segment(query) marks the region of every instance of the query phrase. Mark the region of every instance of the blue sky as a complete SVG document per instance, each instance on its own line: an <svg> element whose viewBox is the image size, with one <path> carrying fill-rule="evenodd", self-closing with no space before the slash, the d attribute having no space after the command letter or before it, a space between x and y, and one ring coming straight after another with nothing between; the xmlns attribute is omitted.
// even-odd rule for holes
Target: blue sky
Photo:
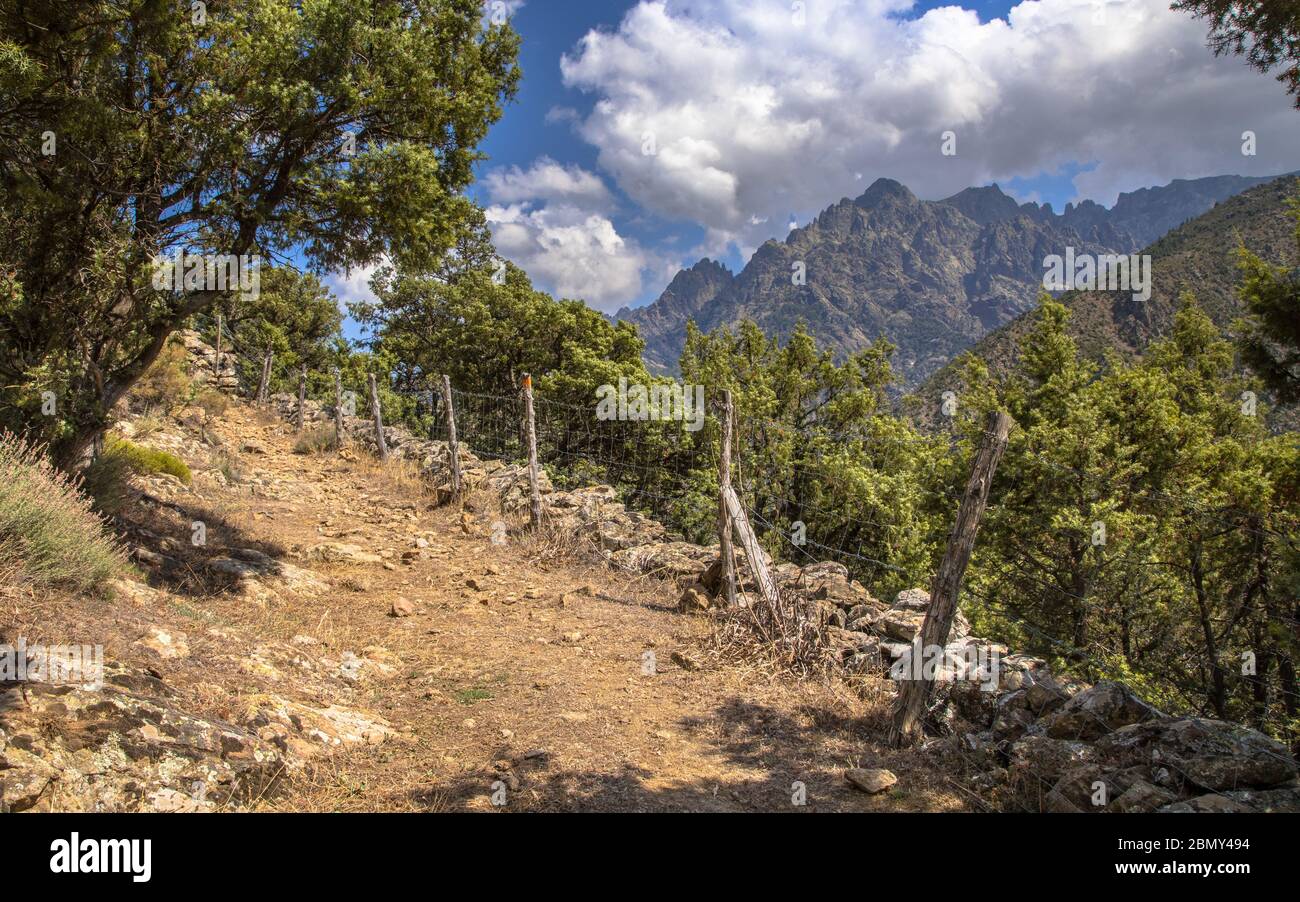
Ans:
<svg viewBox="0 0 1300 902"><path fill-rule="evenodd" d="M1063 204L1085 198L1110 206L1121 191L1224 172L1263 176L1300 168L1300 121L1281 85L1235 58L1215 58L1205 47L1205 24L1168 8L1168 0L1044 0L942 3L879 0L501 0L522 40L522 89L485 141L473 196L486 208L500 253L522 266L539 287L610 312L654 300L677 270L707 255L738 271L763 240L780 239L841 198L859 195L876 177L895 177L924 199L944 197L970 185L997 183L1016 199ZM364 291L364 273L331 282L344 297ZM1242 155L1243 133L1256 134L1256 154ZM954 134L956 153L940 153L941 134Z"/></svg>

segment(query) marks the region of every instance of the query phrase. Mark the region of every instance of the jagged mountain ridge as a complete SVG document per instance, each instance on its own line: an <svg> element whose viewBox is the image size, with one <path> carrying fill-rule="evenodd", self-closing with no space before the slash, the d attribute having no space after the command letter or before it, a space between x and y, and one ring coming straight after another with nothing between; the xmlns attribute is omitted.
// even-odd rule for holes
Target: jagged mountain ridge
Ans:
<svg viewBox="0 0 1300 902"><path fill-rule="evenodd" d="M636 324L646 342L646 361L655 368L675 371L689 318L705 331L749 317L770 334L785 337L798 321L806 322L820 344L840 354L852 353L883 334L899 348L894 360L905 385L914 386L980 338L1031 308L1041 288L1044 257L1073 246L1078 253L1131 253L1222 200L1272 178L1222 177L1174 181L1170 185L1123 194L1110 210L1088 200L1056 214L1049 205L1016 202L996 185L967 189L940 201L922 201L897 181L879 178L857 199L843 199L783 241L768 240L735 276L715 261L704 260L678 274L658 300L637 310L622 309L616 317ZM806 284L795 284L793 267L801 262L806 270Z"/></svg>
<svg viewBox="0 0 1300 902"><path fill-rule="evenodd" d="M1146 301L1135 300L1129 292L1070 291L1059 298L1072 312L1070 331L1085 354L1098 360L1109 352L1129 361L1139 356L1150 342L1169 333L1181 294L1190 291L1213 321L1226 332L1244 309L1236 291L1239 279L1236 250L1242 244L1272 263L1282 263L1294 250L1294 224L1288 215L1287 201L1300 195L1300 178L1286 175L1227 199L1200 216L1181 225L1144 249L1152 258L1152 297ZM1031 317L1023 315L982 337L968 350L986 362L994 374L1005 373L1016 361L1020 339L1032 327ZM926 380L915 392L915 413L926 419L942 391L963 389L960 361L951 361ZM1277 413L1288 423L1295 423L1295 411Z"/></svg>

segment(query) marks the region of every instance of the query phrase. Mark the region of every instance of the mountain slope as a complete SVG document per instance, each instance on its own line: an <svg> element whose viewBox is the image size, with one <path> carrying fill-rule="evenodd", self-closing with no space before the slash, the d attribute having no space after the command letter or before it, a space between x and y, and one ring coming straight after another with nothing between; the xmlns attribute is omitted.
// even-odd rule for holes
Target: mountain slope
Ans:
<svg viewBox="0 0 1300 902"><path fill-rule="evenodd" d="M1124 194L1110 211L1088 200L1057 215L1049 205L1018 204L996 185L967 189L942 201L920 201L903 184L879 178L862 196L830 206L805 228L794 230L784 242L767 241L737 276L707 259L680 273L657 301L641 309L620 311L617 317L637 324L646 342L646 361L657 368L675 370L689 318L705 331L751 318L768 333L785 337L799 320L806 322L821 345L843 354L857 351L882 334L897 345L896 365L906 385L916 385L978 339L1031 308L1040 289L1044 257L1073 246L1077 253L1131 253L1173 227L1240 191L1270 179L1224 176L1186 181ZM795 278L802 263L806 277L802 284Z"/></svg>
<svg viewBox="0 0 1300 902"><path fill-rule="evenodd" d="M1152 296L1147 302L1135 301L1129 292L1070 291L1059 298L1072 312L1070 329L1085 353L1096 358L1111 349L1127 360L1138 356L1151 340L1163 336L1170 329L1181 293L1190 290L1217 325L1226 330L1243 309L1235 291L1239 276L1236 266L1236 249L1243 244L1267 260L1281 263L1294 250L1293 225L1287 214L1286 200L1300 195L1300 178L1289 175L1256 187L1223 202L1150 245L1144 252L1152 256ZM980 339L970 351L988 363L994 373L1005 372L1016 360L1019 340L1031 326L1030 317L1023 315ZM923 383L915 395L924 404L944 391L961 389L958 360L946 365Z"/></svg>
<svg viewBox="0 0 1300 902"><path fill-rule="evenodd" d="M898 345L900 371L913 380L923 377L992 328L1005 323L1032 305L1044 255L1068 245L1101 254L1111 249L1051 220L1022 213L981 224L951 203L920 201L899 182L880 178L859 199L846 199L822 212L812 224L792 232L785 242L766 241L739 275L722 284L708 282L706 290L718 289L710 299L698 294L686 304L674 290L648 307L623 315L644 328L649 361L673 369L680 353L687 317L705 330L751 318L768 333L786 336L800 320L808 324L821 344L841 354L855 352L883 334ZM681 315L675 311L695 306L694 314Z"/></svg>

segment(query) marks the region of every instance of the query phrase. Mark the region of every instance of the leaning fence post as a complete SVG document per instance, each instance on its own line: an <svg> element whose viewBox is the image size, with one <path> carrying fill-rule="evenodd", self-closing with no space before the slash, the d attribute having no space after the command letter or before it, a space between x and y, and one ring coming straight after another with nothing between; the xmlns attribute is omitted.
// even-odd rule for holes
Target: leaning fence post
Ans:
<svg viewBox="0 0 1300 902"><path fill-rule="evenodd" d="M720 549L721 584L723 596L728 606L736 605L736 564L733 543L733 521L727 501L727 493L730 487L732 432L734 420L731 391L723 389L721 395L720 425L721 429L719 468L718 530Z"/></svg>
<svg viewBox="0 0 1300 902"><path fill-rule="evenodd" d="M256 398L257 403L264 404L269 400L269 386L272 368L273 358L273 354L272 350L268 348L264 356L262 373Z"/></svg>
<svg viewBox="0 0 1300 902"><path fill-rule="evenodd" d="M956 521L945 552L932 584L929 608L910 654L936 654L946 646L957 607L961 583L971 555L980 521L986 506L994 473L1006 446L1012 421L1007 413L993 412L989 417L958 512ZM895 746L906 745L919 736L922 729L922 719L934 679L916 677L918 661L913 660L907 677L900 681L890 738Z"/></svg>
<svg viewBox="0 0 1300 902"><path fill-rule="evenodd" d="M525 412L525 433L528 455L528 473L530 489L530 523L534 528L541 525L541 505L539 485L537 448L531 375L525 372L522 377Z"/></svg>
<svg viewBox="0 0 1300 902"><path fill-rule="evenodd" d="M780 599L778 587L767 566L763 550L750 524L744 509L733 487L728 483L723 491L723 501L734 529L744 547L749 568L753 574L760 595L773 613L780 615Z"/></svg>
<svg viewBox="0 0 1300 902"><path fill-rule="evenodd" d="M451 469L452 493L453 497L459 497L461 490L461 476L456 425L449 376L445 374L442 377L442 389L448 433L448 441Z"/></svg>
<svg viewBox="0 0 1300 902"><path fill-rule="evenodd" d="M296 415L296 428L299 432L303 429L304 423L307 382L307 367L304 365L301 370L299 383L298 400Z"/></svg>
<svg viewBox="0 0 1300 902"><path fill-rule="evenodd" d="M388 453L384 433L381 408L378 393L376 376L371 372L368 376L370 402L373 414L376 437L376 443L378 456L381 461L387 459Z"/></svg>

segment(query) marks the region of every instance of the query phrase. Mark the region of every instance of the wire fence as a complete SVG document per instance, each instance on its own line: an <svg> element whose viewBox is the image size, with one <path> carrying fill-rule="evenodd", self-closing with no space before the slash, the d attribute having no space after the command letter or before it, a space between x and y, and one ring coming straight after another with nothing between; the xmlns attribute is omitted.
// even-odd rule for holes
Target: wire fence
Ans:
<svg viewBox="0 0 1300 902"><path fill-rule="evenodd" d="M961 584L962 607L980 630L1091 679L1135 680L1167 706L1247 721L1295 743L1300 709L1294 678L1299 636L1294 599L1281 601L1258 558L1266 547L1297 553L1298 520L1283 515L1266 522L1237 504L1206 505L1204 498L1162 489L1129 501L1149 512L1098 541L1096 522L1043 520L1026 532L1024 520L1051 492L1064 499L1077 488L1076 508L1084 511L1120 486L1099 485L1083 470L1039 455L1035 483L1012 492L996 480L971 569ZM949 544L973 449L970 436L893 434L872 420L851 431L823 429L815 417L798 424L749 417L735 424L734 489L758 541L774 559L803 565L836 560L861 584L887 598L902 587L927 586ZM705 545L718 541L721 448L718 397L691 419L601 415L596 403L578 404L540 394L533 399L536 456L542 472L558 490L607 483L627 507L659 521L674 535ZM459 441L479 456L522 464L528 457L525 405L521 392L479 393L452 386L451 399ZM382 389L385 423L403 425L427 439L449 441L447 405L439 379ZM351 414L371 416L367 387L354 375L340 381ZM335 374L311 373L309 396L333 410ZM1195 572L1195 554L1219 556L1214 574ZM1175 532L1191 557L1171 561L1166 553ZM1261 674L1239 665L1252 655L1272 670ZM1188 545L1188 533L1205 534L1199 546Z"/></svg>

